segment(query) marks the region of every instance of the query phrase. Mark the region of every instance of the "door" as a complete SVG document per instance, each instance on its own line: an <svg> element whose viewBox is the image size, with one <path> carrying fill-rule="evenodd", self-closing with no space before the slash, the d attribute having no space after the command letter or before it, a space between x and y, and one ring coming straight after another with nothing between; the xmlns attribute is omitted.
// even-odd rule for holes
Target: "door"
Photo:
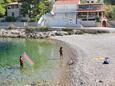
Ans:
<svg viewBox="0 0 115 86"><path fill-rule="evenodd" d="M102 23L102 27L107 27L107 25L106 21L103 21Z"/></svg>

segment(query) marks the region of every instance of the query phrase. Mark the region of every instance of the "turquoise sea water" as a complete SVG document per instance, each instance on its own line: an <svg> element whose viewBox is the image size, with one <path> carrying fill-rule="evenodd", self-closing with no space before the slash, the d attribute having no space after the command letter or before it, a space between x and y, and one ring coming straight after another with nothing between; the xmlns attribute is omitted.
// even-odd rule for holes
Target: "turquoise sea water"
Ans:
<svg viewBox="0 0 115 86"><path fill-rule="evenodd" d="M50 40L46 40L30 39L23 39L5 38L0 38L0 86L24 86L24 85L32 83L33 81L37 82L36 81L46 80L50 80L54 79L55 71L56 73L58 69L57 65L59 61L59 57L57 47L56 48L55 43ZM34 64L33 66L29 65L25 63L24 64L24 68L22 69L20 69L19 60L19 56L20 56L24 53L22 52L26 52L30 57L33 60Z"/></svg>

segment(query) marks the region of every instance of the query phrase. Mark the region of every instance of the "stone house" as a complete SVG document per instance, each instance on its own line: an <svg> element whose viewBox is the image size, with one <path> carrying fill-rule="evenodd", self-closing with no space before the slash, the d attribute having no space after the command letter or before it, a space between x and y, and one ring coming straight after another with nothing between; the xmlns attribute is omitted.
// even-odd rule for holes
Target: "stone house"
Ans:
<svg viewBox="0 0 115 86"><path fill-rule="evenodd" d="M22 14L20 14L21 4L17 2L14 2L7 5L7 16L18 17Z"/></svg>

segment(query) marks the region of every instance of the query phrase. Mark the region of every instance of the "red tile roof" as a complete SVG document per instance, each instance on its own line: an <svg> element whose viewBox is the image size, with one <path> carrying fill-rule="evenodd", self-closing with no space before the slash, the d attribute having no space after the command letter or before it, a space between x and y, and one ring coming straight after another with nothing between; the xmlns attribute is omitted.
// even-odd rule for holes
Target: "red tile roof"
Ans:
<svg viewBox="0 0 115 86"><path fill-rule="evenodd" d="M56 4L79 4L80 2L80 0L56 0Z"/></svg>

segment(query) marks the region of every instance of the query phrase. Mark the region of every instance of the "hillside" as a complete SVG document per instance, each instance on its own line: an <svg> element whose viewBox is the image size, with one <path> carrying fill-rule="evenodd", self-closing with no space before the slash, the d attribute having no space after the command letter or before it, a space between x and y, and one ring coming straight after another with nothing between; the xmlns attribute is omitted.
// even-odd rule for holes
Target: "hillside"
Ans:
<svg viewBox="0 0 115 86"><path fill-rule="evenodd" d="M22 3L21 15L25 17L28 16L33 20L31 21L37 21L41 15L43 15L45 13L49 12L51 10L52 6L51 7L51 2L48 1L50 0L0 0L0 17L2 17L6 15L6 5L9 3L17 1Z"/></svg>

